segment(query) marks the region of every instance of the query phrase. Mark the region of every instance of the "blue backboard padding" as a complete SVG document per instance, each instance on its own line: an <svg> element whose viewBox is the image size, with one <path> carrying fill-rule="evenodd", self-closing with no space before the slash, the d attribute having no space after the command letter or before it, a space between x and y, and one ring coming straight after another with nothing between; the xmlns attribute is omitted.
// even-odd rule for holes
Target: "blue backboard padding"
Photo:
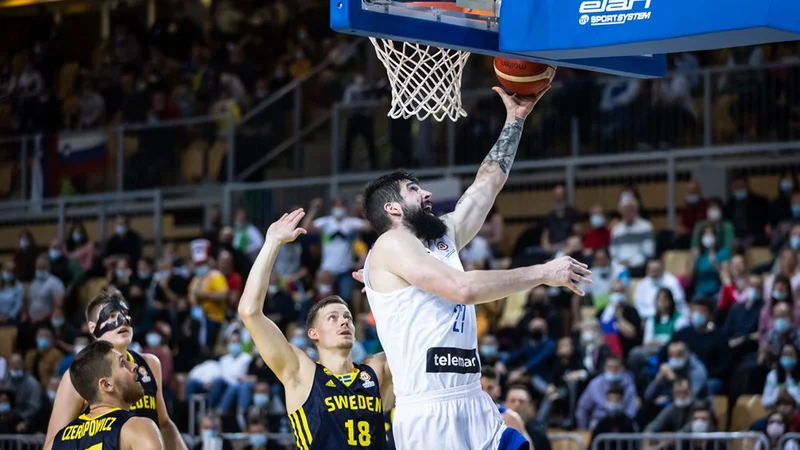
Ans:
<svg viewBox="0 0 800 450"><path fill-rule="evenodd" d="M657 54L652 57L630 56L607 58L588 58L557 61L553 59L500 51L499 46L499 34L492 31L475 29L443 23L380 13L363 9L360 0L330 0L331 15L330 20L331 28L338 32L418 43L467 51L492 56L502 56L548 63L558 66L571 67L625 76L644 77L662 77L666 71L666 56Z"/></svg>
<svg viewBox="0 0 800 450"><path fill-rule="evenodd" d="M587 55L599 57L649 53L670 53L758 44L781 41L800 40L800 0L547 0L523 1L507 0L502 3L499 50L507 52L541 56L555 59L578 58Z"/></svg>

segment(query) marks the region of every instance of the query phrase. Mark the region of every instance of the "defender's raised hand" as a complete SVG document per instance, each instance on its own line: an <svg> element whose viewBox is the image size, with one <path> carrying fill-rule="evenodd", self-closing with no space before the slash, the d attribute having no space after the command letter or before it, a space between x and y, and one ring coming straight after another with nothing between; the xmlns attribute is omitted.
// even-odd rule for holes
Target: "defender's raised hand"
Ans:
<svg viewBox="0 0 800 450"><path fill-rule="evenodd" d="M301 208L285 214L268 228L266 235L266 239L273 239L283 244L288 243L293 241L302 234L306 234L308 232L303 228L299 228L298 225L304 216L305 214L304 210Z"/></svg>
<svg viewBox="0 0 800 450"><path fill-rule="evenodd" d="M581 289L580 285L587 285L593 283L588 277L592 275L585 264L581 263L569 256L563 256L549 262L544 265L545 271L545 284L549 286L564 287L569 289L579 296L584 296L585 292Z"/></svg>

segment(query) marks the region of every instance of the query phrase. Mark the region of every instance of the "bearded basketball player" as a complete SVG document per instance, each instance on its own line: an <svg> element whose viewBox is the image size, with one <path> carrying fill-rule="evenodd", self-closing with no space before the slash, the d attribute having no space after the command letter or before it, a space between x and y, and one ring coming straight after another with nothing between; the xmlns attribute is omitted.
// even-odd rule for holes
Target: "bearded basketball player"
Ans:
<svg viewBox="0 0 800 450"><path fill-rule="evenodd" d="M540 98L526 98L507 95L501 88L494 88L507 109L507 118L498 140L483 162L474 181L458 202L453 212L438 219L432 213L432 194L424 189L413 175L400 171L393 172L370 183L365 190L364 209L368 220L380 236L369 253L363 274L368 300L375 318L377 330L392 374L396 399L392 432L398 450L427 448L467 450L524 449L530 446L520 432L507 427L491 398L481 390L475 305L494 301L541 284L568 288L580 296L585 295L579 285L590 283L588 267L569 257L558 258L546 264L509 270L477 271L464 272L457 253L477 235L506 180L522 135L524 121Z"/></svg>

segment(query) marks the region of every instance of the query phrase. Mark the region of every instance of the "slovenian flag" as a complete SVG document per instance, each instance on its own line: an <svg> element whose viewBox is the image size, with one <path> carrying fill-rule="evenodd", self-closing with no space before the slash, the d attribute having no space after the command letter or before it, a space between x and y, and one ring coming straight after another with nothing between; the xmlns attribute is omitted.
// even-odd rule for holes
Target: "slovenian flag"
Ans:
<svg viewBox="0 0 800 450"><path fill-rule="evenodd" d="M106 168L108 160L108 137L106 132L101 131L77 134L60 135L55 139L56 155L56 170L59 175L68 177L88 175Z"/></svg>

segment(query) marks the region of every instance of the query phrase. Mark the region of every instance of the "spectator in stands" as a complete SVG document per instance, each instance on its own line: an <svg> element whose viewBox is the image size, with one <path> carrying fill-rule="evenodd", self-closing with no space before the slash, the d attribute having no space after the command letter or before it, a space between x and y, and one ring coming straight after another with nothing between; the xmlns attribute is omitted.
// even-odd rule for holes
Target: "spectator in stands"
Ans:
<svg viewBox="0 0 800 450"><path fill-rule="evenodd" d="M565 412L563 424L566 429L572 428L572 422L576 405L580 391L580 383L588 379L587 373L582 364L580 356L574 349L572 337L565 337L558 340L556 348L556 360L553 366L549 384L548 384L539 407L537 419L542 422L547 423L553 407L561 407Z"/></svg>
<svg viewBox="0 0 800 450"><path fill-rule="evenodd" d="M782 175L778 182L777 191L777 195L772 201L770 207L770 224L775 230L779 223L792 219L793 215L791 206L793 194L800 193L800 186L798 186L797 175L791 170L787 170Z"/></svg>
<svg viewBox="0 0 800 450"><path fill-rule="evenodd" d="M229 440L222 437L222 421L217 415L209 414L202 418L200 425L200 435L201 439L193 448L193 450L205 450L211 448L223 450L233 450L233 446Z"/></svg>
<svg viewBox="0 0 800 450"><path fill-rule="evenodd" d="M593 254L593 260L591 264L591 269L593 276L593 283L585 288L585 291L592 303L596 311L601 311L608 305L611 284L619 280L626 284L631 280L626 268L611 261L607 248L596 248ZM580 307L585 304L586 297L572 296L572 314L574 318L580 317Z"/></svg>
<svg viewBox="0 0 800 450"><path fill-rule="evenodd" d="M655 247L652 223L640 217L638 212L639 202L631 195L622 197L619 204L621 219L613 228L611 232L611 244L609 248L612 260L628 268L632 277L639 277L644 276L647 260L655 255Z"/></svg>
<svg viewBox="0 0 800 450"><path fill-rule="evenodd" d="M720 292L716 318L718 323L724 322L726 316L731 307L735 305L746 301L750 291L750 288L756 285L749 282L753 279L748 273L745 257L741 254L737 254L732 257L729 265L721 271L722 289ZM759 291L756 296L760 301L762 298L763 284L760 276L757 285Z"/></svg>
<svg viewBox="0 0 800 450"><path fill-rule="evenodd" d="M688 422L678 431L682 433L712 433L717 432L717 420L712 409L704 402L697 402L692 406ZM721 447L726 448L728 442L724 440L702 439L688 441L682 441L679 450L716 450Z"/></svg>
<svg viewBox="0 0 800 450"><path fill-rule="evenodd" d="M185 373L190 371L198 361L200 353L201 333L203 331L202 322L191 315L188 300L183 297L176 299L171 328L174 330L174 346L175 351L174 355L175 371L179 373Z"/></svg>
<svg viewBox="0 0 800 450"><path fill-rule="evenodd" d="M244 450L282 450L283 446L279 445L279 443L273 440L272 441L268 439L268 430L263 420L257 419L250 421L247 427L248 439L248 445L244 447Z"/></svg>
<svg viewBox="0 0 800 450"><path fill-rule="evenodd" d="M800 449L800 443L795 439L791 438L786 440L779 446L782 437L789 432L789 425L782 414L776 412L769 415L767 419L767 423L765 433L769 441L768 448L762 441L758 441L753 450L796 450Z"/></svg>
<svg viewBox="0 0 800 450"><path fill-rule="evenodd" d="M692 236L691 249L699 251L702 247L702 240L705 234L711 234L715 236L716 249L726 249L729 255L733 253L735 242L735 232L733 223L723 217L723 205L721 200L717 198L712 198L708 200L708 207L705 216L705 220L697 222L692 231ZM709 226L711 229L710 233L708 230Z"/></svg>
<svg viewBox="0 0 800 450"><path fill-rule="evenodd" d="M22 355L18 353L14 353L9 360L9 366L8 377L4 380L0 389L7 391L14 392L14 411L20 415L25 422L25 427L31 424L36 414L42 406L43 393L41 383L24 369L24 364ZM17 428L18 433L24 431Z"/></svg>
<svg viewBox="0 0 800 450"><path fill-rule="evenodd" d="M13 391L4 389L3 391L0 391L0 434L6 435L17 434L25 431L25 421L14 407L15 406L13 401L14 395Z"/></svg>
<svg viewBox="0 0 800 450"><path fill-rule="evenodd" d="M234 270L233 256L230 252L224 251L220 251L217 262L219 270L226 278L229 289L229 296L227 300L228 309L235 310L238 305L243 286L241 275Z"/></svg>
<svg viewBox="0 0 800 450"><path fill-rule="evenodd" d="M782 275L774 277L769 277L765 283L765 293L770 292L766 290L766 285L771 284L771 292L765 301L759 316L759 331L762 343L769 333L776 328L774 312L776 304L783 304L789 312L788 317L790 323L800 323L800 298L796 298L789 279ZM773 283L769 282L774 279Z"/></svg>
<svg viewBox="0 0 800 450"><path fill-rule="evenodd" d="M611 353L626 358L632 349L641 344L641 319L636 309L630 305L628 298L628 289L622 282L618 281L612 284L608 305L597 315L605 343L609 346Z"/></svg>
<svg viewBox="0 0 800 450"><path fill-rule="evenodd" d="M685 378L674 378L672 385L672 401L664 400L665 406L652 421L645 420L646 425L643 431L645 433L654 433L677 432L687 424L690 420L693 401L695 397L692 392L693 387L689 380Z"/></svg>
<svg viewBox="0 0 800 450"><path fill-rule="evenodd" d="M798 349L791 344L785 344L782 349L778 362L774 369L770 371L765 382L762 397L762 404L766 410L771 410L776 406L778 398L778 392L783 389L794 398L795 402L800 402L800 365L798 365Z"/></svg>
<svg viewBox="0 0 800 450"><path fill-rule="evenodd" d="M647 264L647 276L640 281L636 286L636 290L633 295L633 302L640 317L647 319L655 316L657 307L657 299L659 290L664 289L669 289L676 306L677 311L681 313L686 313L686 300L684 291L678 278L664 269L664 263L659 259L651 259Z"/></svg>
<svg viewBox="0 0 800 450"><path fill-rule="evenodd" d="M174 371L174 361L172 351L169 346L169 339L165 331L171 331L168 324L158 321L152 325L150 329L145 336L145 344L143 352L155 355L161 363L162 369L162 385L166 391L170 391L173 379Z"/></svg>
<svg viewBox="0 0 800 450"><path fill-rule="evenodd" d="M717 237L713 225L707 224L701 232L701 245L699 249L693 249L692 256L692 262L689 266L690 270L688 275L692 280L692 286L695 298L700 297L717 297L722 287L721 272L724 272L731 257L730 251L717 241Z"/></svg>
<svg viewBox="0 0 800 450"><path fill-rule="evenodd" d="M229 226L225 226L220 229L218 237L218 244L215 255L218 259L220 252L225 251L230 252L233 258L233 266L235 271L244 279L246 279L251 267L252 262L247 254L241 251L233 245L235 236L234 229Z"/></svg>
<svg viewBox="0 0 800 450"><path fill-rule="evenodd" d="M773 304L772 314L774 325L766 334L764 338L764 343L760 349L762 362L769 364L778 360L780 354L785 345L790 344L796 347L800 347L800 329L793 320L789 304L782 302Z"/></svg>
<svg viewBox="0 0 800 450"><path fill-rule="evenodd" d="M492 258L492 252L486 239L479 235L477 235L459 252L459 256L465 271L474 270L485 270L489 268L489 263Z"/></svg>
<svg viewBox="0 0 800 450"><path fill-rule="evenodd" d="M0 276L0 327L11 327L15 326L19 323L24 299L24 287L16 278L14 274L14 261L5 261L3 264L3 270Z"/></svg>
<svg viewBox="0 0 800 450"><path fill-rule="evenodd" d="M525 429L531 438L534 448L538 450L551 450L551 445L546 433L546 425L541 423L534 419L535 415L535 409L530 392L526 386L517 384L509 387L504 404L505 407L519 414L525 424Z"/></svg>
<svg viewBox="0 0 800 450"><path fill-rule="evenodd" d="M732 222L739 246L764 245L768 244L766 237L769 224L769 204L766 198L751 191L745 176L737 176L731 181L731 196L725 206L724 218Z"/></svg>
<svg viewBox="0 0 800 450"><path fill-rule="evenodd" d="M190 242L192 257L192 261L195 265L194 276L190 282L188 289L189 303L196 309L198 305L202 310L205 327L205 341L200 343L205 347L206 352L210 353L213 349L225 319L226 309L226 302L229 297L229 288L225 276L217 270L210 267L209 262L210 243L206 240L198 239Z"/></svg>
<svg viewBox="0 0 800 450"><path fill-rule="evenodd" d="M646 111L643 122L644 128L641 138L646 142L641 142L646 150L652 146L663 148L675 147L685 130L694 130L697 119L697 113L692 99L690 85L687 75L677 72L673 72L670 77L656 80L652 87L652 103ZM668 61L671 68L675 66L674 57L669 54Z"/></svg>
<svg viewBox="0 0 800 450"><path fill-rule="evenodd" d="M780 301L785 301L793 305L794 313L797 318L800 319L800 272L797 271L797 255L792 249L786 249L781 253L780 258L779 273L768 276L764 284L766 304L765 307L771 307L772 303ZM762 318L766 319L769 309L762 311ZM779 288L778 284L782 284Z"/></svg>
<svg viewBox="0 0 800 450"><path fill-rule="evenodd" d="M247 211L243 208L239 208L236 212L235 219L234 234L232 244L235 248L245 254L253 261L264 243L264 237L262 232L248 220L248 216Z"/></svg>
<svg viewBox="0 0 800 450"><path fill-rule="evenodd" d="M242 351L242 347L241 336L239 332L235 331L228 336L227 343L227 352L219 360L222 375L213 381L209 391L209 406L219 414L228 412L222 409L222 404L231 406L238 392L237 385L245 379L252 359L251 355Z"/></svg>
<svg viewBox="0 0 800 450"><path fill-rule="evenodd" d="M92 335L85 333L81 333L75 337L74 342L72 346L72 350L68 352L65 352L65 355L60 362L56 374L59 380L68 369L75 356L84 348L93 341Z"/></svg>
<svg viewBox="0 0 800 450"><path fill-rule="evenodd" d="M707 219L707 212L709 203L703 195L700 184L696 180L692 180L687 183L683 206L680 210L680 220L676 229L675 244L676 248L687 248L690 244L689 240L693 233L697 224ZM721 217L722 208L719 208L719 216Z"/></svg>
<svg viewBox="0 0 800 450"><path fill-rule="evenodd" d="M645 320L643 339L643 345L633 349L628 360L628 366L637 376L650 358L659 354L665 345L671 341L676 331L681 329L688 325L688 318L679 311L678 312L671 290L662 287L658 292L656 303L657 307L655 315Z"/></svg>
<svg viewBox="0 0 800 450"><path fill-rule="evenodd" d="M558 337L563 336L563 321L558 311L554 306L553 302L548 294L548 287L541 285L532 289L529 293L528 301L525 306L524 313L517 325L517 337L520 338L530 337L532 320L536 318L541 318L545 320L550 336Z"/></svg>
<svg viewBox="0 0 800 450"><path fill-rule="evenodd" d="M82 222L76 221L71 226L66 243L67 257L78 265L82 271L86 272L91 269L94 261L95 243L91 241Z"/></svg>
<svg viewBox="0 0 800 450"><path fill-rule="evenodd" d="M599 420L592 429L591 442L595 442L596 437L603 434L636 433L639 429L632 417L625 413L624 400L625 392L620 386L611 386L606 393L605 408L608 412L606 416ZM629 442L607 442L599 448L606 450L632 450L636 448L634 444Z"/></svg>
<svg viewBox="0 0 800 450"><path fill-rule="evenodd" d="M281 283L291 290L295 290L299 285L297 284L309 274L309 256L306 248L304 236L300 236L297 240L283 245L277 255L273 272L278 275ZM300 208L292 206L296 209Z"/></svg>
<svg viewBox="0 0 800 450"><path fill-rule="evenodd" d="M767 420L771 413L776 412L782 415L787 426L787 432L796 432L800 431L800 412L797 408L798 404L794 397L787 392L786 388L780 388L778 391L777 401L774 410L769 411L767 416L759 419L751 424L750 430L766 432Z"/></svg>
<svg viewBox="0 0 800 450"><path fill-rule="evenodd" d="M83 74L81 84L78 93L78 100L75 123L71 123L70 118L71 114L66 116L66 124L67 129L88 130L94 129L104 124L105 120L106 109L105 100L96 89L91 74Z"/></svg>
<svg viewBox="0 0 800 450"><path fill-rule="evenodd" d="M25 358L25 366L27 371L36 376L43 387L47 384L50 378L56 374L59 365L64 355L54 344L53 330L46 326L40 326L36 333L36 348L28 351Z"/></svg>
<svg viewBox="0 0 800 450"><path fill-rule="evenodd" d="M493 253L494 257L498 258L504 255L503 247L504 239L504 218L501 212L494 206L493 206L488 213L486 221L483 226L480 233L487 241Z"/></svg>
<svg viewBox="0 0 800 450"><path fill-rule="evenodd" d="M588 378L592 378L599 374L605 366L605 362L611 354L609 346L605 344L599 321L595 319L587 319L580 326L580 352L582 359L583 365L587 372Z"/></svg>
<svg viewBox="0 0 800 450"><path fill-rule="evenodd" d="M65 286L70 286L74 278L74 273L71 267L70 260L63 254L63 245L60 239L56 238L51 240L48 252L50 260L50 272L61 280Z"/></svg>
<svg viewBox="0 0 800 450"><path fill-rule="evenodd" d="M714 308L714 301L710 299L701 299L694 302L691 306L690 326L676 332L672 340L685 342L692 354L699 358L705 365L708 375L708 395L715 395L723 393L729 377L731 368L731 354L729 348L727 335L725 331L711 324Z"/></svg>
<svg viewBox="0 0 800 450"><path fill-rule="evenodd" d="M104 255L104 263L106 266L123 257L127 257L128 261L131 266L135 266L141 256L142 248L142 240L139 234L130 228L130 222L129 217L123 214L118 214L116 220L115 231L114 235L107 240L105 244Z"/></svg>
<svg viewBox="0 0 800 450"><path fill-rule="evenodd" d="M581 220L581 213L568 203L564 186L560 184L554 187L553 192L554 204L552 209L544 219L544 223L541 238L541 246L548 254L553 255L557 253L565 243L568 237L573 234L575 225Z"/></svg>
<svg viewBox="0 0 800 450"><path fill-rule="evenodd" d="M32 98L38 96L40 92L45 86L45 82L41 74L34 65L32 60L28 59L25 63L24 67L17 79L16 90L17 94L24 99Z"/></svg>
<svg viewBox="0 0 800 450"><path fill-rule="evenodd" d="M20 233L17 250L14 255L14 263L16 279L23 283L31 282L36 274L36 261L39 254L39 250L34 239L32 234L27 229L23 229Z"/></svg>
<svg viewBox="0 0 800 450"><path fill-rule="evenodd" d="M130 264L126 256L122 256L113 260L113 264L108 267L106 277L106 282L107 286L113 286L122 293L123 297L128 298L130 295L130 290L135 280L134 278L135 274L130 268ZM133 309L136 311L139 305L132 305Z"/></svg>
<svg viewBox="0 0 800 450"><path fill-rule="evenodd" d="M264 307L264 314L269 318L283 330L287 330L288 325L298 320L298 313L295 302L291 295L284 289L282 289L278 275L273 271L270 275L270 282Z"/></svg>
<svg viewBox="0 0 800 450"><path fill-rule="evenodd" d="M153 306L156 310L161 312L156 314L157 319L168 315L168 312L176 303L179 297L185 297L188 293L188 280L184 277L173 272L172 258L164 257L158 262L158 271L153 275L153 279L156 285L154 291Z"/></svg>
<svg viewBox="0 0 800 450"><path fill-rule="evenodd" d="M610 231L607 226L606 219L602 205L596 204L590 208L589 224L591 228L583 235L583 245L585 249L594 252L600 249L605 249L610 245L611 239Z"/></svg>
<svg viewBox="0 0 800 450"><path fill-rule="evenodd" d="M50 261L47 254L42 254L36 260L36 277L31 283L28 289L28 309L26 313L30 323L35 326L41 322L49 320L54 308L63 306L63 301L65 293L65 288L61 280L50 273Z"/></svg>
<svg viewBox="0 0 800 450"><path fill-rule="evenodd" d="M482 366L489 368L494 366L498 362L500 353L499 352L499 345L497 337L492 334L486 334L481 337L479 343L479 353Z"/></svg>
<svg viewBox="0 0 800 450"><path fill-rule="evenodd" d="M789 233L793 226L800 224L800 191L794 191L788 198L788 202L786 206L786 213L780 215L781 219L774 224L774 229L769 247L773 254L777 254L780 248L789 243ZM778 201L781 197L774 200Z"/></svg>
<svg viewBox="0 0 800 450"><path fill-rule="evenodd" d="M667 352L668 358L667 362L661 363L655 378L647 387L643 396L643 404L640 424L645 424L654 417L656 413L670 403L670 395L675 393L676 380L685 379L690 381L691 387L691 398L700 398L707 384L708 376L704 365L696 355L692 354L686 344L681 341L674 341L667 346ZM672 396L673 403L677 397ZM676 431L680 426L672 430Z"/></svg>
<svg viewBox="0 0 800 450"><path fill-rule="evenodd" d="M332 201L331 216L317 217L323 203L321 199L314 199L303 221L303 227L310 233L317 233L321 234L322 248L320 271L329 272L334 276L334 292L350 303L354 284L351 274L354 264L354 257L352 244L360 232L370 229L369 223L363 219L347 216L348 212L344 200L339 197Z"/></svg>
<svg viewBox="0 0 800 450"><path fill-rule="evenodd" d="M266 418L272 415L272 403L278 401L278 398L271 396L272 391L269 382L256 380L254 383L245 383L246 388L251 394L251 398L244 402L239 402L239 406L245 404L249 404L247 412L248 417L253 417ZM237 420L241 417L237 411Z"/></svg>
<svg viewBox="0 0 800 450"><path fill-rule="evenodd" d="M748 391L746 384L748 375L753 368L757 366L757 359L759 343L758 322L757 311L760 312L764 303L761 297L761 277L752 274L748 279L744 302L734 304L727 315L723 329L727 336L732 360L731 362L734 369L734 374L731 381L731 394L734 395Z"/></svg>
<svg viewBox="0 0 800 450"><path fill-rule="evenodd" d="M593 378L589 383L578 402L575 415L578 429L583 430L593 429L598 423L610 413L607 402L608 394L611 389L617 389L623 392L621 403L624 414L630 418L636 417L637 407L637 398L635 384L632 376L624 370L622 359L614 354L607 358L603 373Z"/></svg>
<svg viewBox="0 0 800 450"><path fill-rule="evenodd" d="M73 349L73 344L78 334L78 330L71 324L66 321L65 313L61 307L56 307L54 310L50 320L50 325L52 326L54 341L53 339L54 346L65 354L70 353Z"/></svg>
<svg viewBox="0 0 800 450"><path fill-rule="evenodd" d="M508 373L508 378L512 382L527 374L531 377L531 382L536 391L542 393L546 392L550 375L550 369L555 356L555 343L548 335L547 322L541 318L534 318L530 323L530 338L527 343L520 348L510 353L496 364L495 368L501 376ZM508 372L509 367L514 370Z"/></svg>

